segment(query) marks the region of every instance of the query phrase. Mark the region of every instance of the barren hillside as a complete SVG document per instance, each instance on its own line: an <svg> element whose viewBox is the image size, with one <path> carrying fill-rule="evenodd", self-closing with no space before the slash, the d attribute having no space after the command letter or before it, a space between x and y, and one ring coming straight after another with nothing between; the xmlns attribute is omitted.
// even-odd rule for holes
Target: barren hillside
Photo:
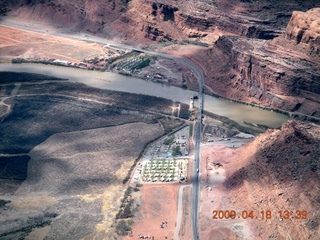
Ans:
<svg viewBox="0 0 320 240"><path fill-rule="evenodd" d="M202 207L203 217L202 222L204 226L215 223L215 228L209 229L203 228L203 235L212 235L216 233L227 234L229 228L234 232L234 236L238 234L236 227L246 229L251 239L318 239L320 231L320 191L319 187L320 179L320 150L320 127L314 124L292 121L283 124L281 130L269 130L265 133L260 135L252 142L238 149L217 146L205 149L204 158L208 159L209 163L220 162L224 167L208 171L209 178L205 180L207 185L213 188L211 192L204 188L202 192L203 203ZM213 209L222 210L235 210L241 218L225 220L213 219L209 220ZM253 218L242 219L241 213L245 210L254 214ZM271 215L267 218L262 216L261 211L270 211ZM219 181L219 175L225 175L225 181ZM282 215L278 212L282 210Z"/></svg>

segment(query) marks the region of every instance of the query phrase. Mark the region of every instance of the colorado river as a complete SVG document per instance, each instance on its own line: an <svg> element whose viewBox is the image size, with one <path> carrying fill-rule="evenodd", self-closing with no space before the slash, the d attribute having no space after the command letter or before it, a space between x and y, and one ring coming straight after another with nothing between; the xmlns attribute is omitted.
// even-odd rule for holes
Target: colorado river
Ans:
<svg viewBox="0 0 320 240"><path fill-rule="evenodd" d="M196 95L199 93L189 90L185 90L181 88L165 85L125 76L109 72L90 71L72 68L54 66L37 64L0 64L0 71L23 72L44 74L69 79L69 81L83 83L89 86L104 89L149 95L160 97L188 104L191 95ZM290 118L278 113L267 111L257 108L206 95L204 96L204 110L223 116L225 116L241 124L243 121L267 125L271 127L278 127Z"/></svg>

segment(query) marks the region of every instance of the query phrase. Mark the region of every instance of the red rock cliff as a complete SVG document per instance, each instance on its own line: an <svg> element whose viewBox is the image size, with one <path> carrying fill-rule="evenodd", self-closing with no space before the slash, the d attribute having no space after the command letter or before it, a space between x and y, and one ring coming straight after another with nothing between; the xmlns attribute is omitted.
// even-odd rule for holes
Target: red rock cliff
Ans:
<svg viewBox="0 0 320 240"><path fill-rule="evenodd" d="M292 16L288 25L286 29L286 36L287 38L296 42L296 44L304 44L308 45L310 55L320 56L320 8L315 8L305 12L296 12L298 11L293 12Z"/></svg>
<svg viewBox="0 0 320 240"><path fill-rule="evenodd" d="M285 49L279 47L275 47L272 43L264 40L250 40L238 37L228 37L224 36L219 38L215 45L212 49L206 51L208 61L204 66L207 70L207 75L206 84L222 95L233 99L256 103L289 111L320 117L320 79L319 66L317 62L310 61L293 56ZM211 72L208 68L212 68Z"/></svg>

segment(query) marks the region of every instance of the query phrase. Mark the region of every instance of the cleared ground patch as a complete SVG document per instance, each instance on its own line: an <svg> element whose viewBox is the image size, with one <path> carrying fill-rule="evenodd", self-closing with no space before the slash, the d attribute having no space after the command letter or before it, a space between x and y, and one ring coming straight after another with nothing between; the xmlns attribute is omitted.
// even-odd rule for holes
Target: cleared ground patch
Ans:
<svg viewBox="0 0 320 240"><path fill-rule="evenodd" d="M159 186L144 185L141 189L142 193L141 202L142 203L140 213L137 217L136 223L133 227L133 239L137 239L139 235L154 237L154 239L171 239L174 234L176 223L177 203L178 190L181 185L175 184L177 185L165 185ZM132 239L132 237L126 237L123 239ZM167 224L162 224L162 222L167 222Z"/></svg>
<svg viewBox="0 0 320 240"><path fill-rule="evenodd" d="M6 27L1 26L0 28L2 33L0 37L2 45L0 47L1 60L6 61L10 61L10 59L17 57L29 59L57 59L75 62L79 62L86 58L90 58L105 54L107 51L100 45L83 41L72 40L66 38L53 36L48 33L34 33L26 31L21 31Z"/></svg>

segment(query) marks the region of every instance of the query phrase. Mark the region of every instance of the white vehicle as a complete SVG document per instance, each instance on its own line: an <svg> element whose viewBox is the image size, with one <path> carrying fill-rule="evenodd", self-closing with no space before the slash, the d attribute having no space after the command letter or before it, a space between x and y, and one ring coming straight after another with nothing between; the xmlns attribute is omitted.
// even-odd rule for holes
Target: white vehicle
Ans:
<svg viewBox="0 0 320 240"><path fill-rule="evenodd" d="M197 173L199 173L199 169L197 167Z"/></svg>

